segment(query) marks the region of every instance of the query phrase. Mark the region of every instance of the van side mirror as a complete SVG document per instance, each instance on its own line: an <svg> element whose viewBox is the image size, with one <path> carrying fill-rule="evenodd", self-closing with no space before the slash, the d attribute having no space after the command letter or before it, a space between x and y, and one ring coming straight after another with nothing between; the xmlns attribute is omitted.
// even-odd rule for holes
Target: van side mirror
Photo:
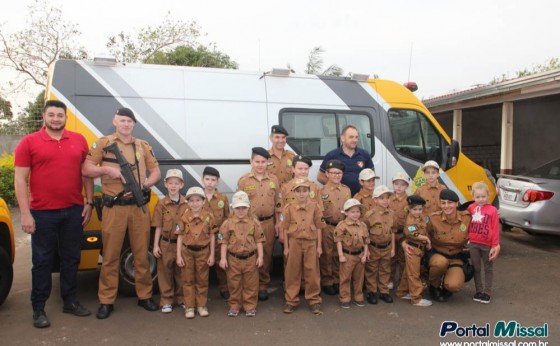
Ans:
<svg viewBox="0 0 560 346"><path fill-rule="evenodd" d="M446 170L456 165L459 157L460 151L460 145L458 141L454 139L453 139L450 145L446 146L446 152L444 156L444 162L443 166L445 170Z"/></svg>

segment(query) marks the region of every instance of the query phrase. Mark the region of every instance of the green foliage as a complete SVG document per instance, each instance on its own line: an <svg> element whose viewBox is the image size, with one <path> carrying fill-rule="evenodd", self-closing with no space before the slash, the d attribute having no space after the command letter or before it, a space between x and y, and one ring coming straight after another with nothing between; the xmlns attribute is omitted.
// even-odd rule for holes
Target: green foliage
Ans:
<svg viewBox="0 0 560 346"><path fill-rule="evenodd" d="M326 51L320 46L315 46L311 51L308 57L308 61L306 65L305 72L307 74L311 74L329 76L341 76L344 74L344 70L339 66L335 64L330 65L329 67L321 72L323 65L324 61L321 55Z"/></svg>
<svg viewBox="0 0 560 346"><path fill-rule="evenodd" d="M5 153L0 157L0 195L6 202L10 206L16 206L16 201L14 189L14 155Z"/></svg>
<svg viewBox="0 0 560 346"><path fill-rule="evenodd" d="M540 73L558 69L560 68L560 58L551 58L542 64L533 65L532 69L525 68L521 70L515 72L515 78L519 78L528 76ZM493 85L501 83L511 79L508 75L505 73L498 77L494 77L488 84Z"/></svg>
<svg viewBox="0 0 560 346"><path fill-rule="evenodd" d="M33 102L29 102L26 108L21 112L17 118L13 119L7 123L0 126L0 134L23 135L37 131L41 128L43 123L42 118L42 112L45 100L45 91L41 91Z"/></svg>
<svg viewBox="0 0 560 346"><path fill-rule="evenodd" d="M181 45L170 51L166 52L161 51L157 52L150 58L145 61L145 63L152 64L186 66L209 67L220 68L237 69L239 65L226 54L217 50L215 44L208 47L200 45L196 48L189 46Z"/></svg>
<svg viewBox="0 0 560 346"><path fill-rule="evenodd" d="M13 117L11 102L1 97L0 98L0 119L2 120L6 120L11 121Z"/></svg>

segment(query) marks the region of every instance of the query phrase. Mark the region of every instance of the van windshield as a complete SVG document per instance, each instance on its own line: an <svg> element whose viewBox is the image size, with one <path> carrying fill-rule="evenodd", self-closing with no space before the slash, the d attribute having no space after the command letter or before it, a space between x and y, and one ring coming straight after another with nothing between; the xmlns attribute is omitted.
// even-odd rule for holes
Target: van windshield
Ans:
<svg viewBox="0 0 560 346"><path fill-rule="evenodd" d="M442 165L442 147L443 139L425 115L415 110L403 109L391 109L387 112L395 149L401 155L418 161L422 163L432 159Z"/></svg>

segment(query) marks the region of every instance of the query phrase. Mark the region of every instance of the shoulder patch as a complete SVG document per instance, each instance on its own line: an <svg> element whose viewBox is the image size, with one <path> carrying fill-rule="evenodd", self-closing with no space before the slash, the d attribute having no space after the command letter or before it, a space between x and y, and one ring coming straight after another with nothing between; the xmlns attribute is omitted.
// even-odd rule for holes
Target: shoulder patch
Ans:
<svg viewBox="0 0 560 346"><path fill-rule="evenodd" d="M218 207L221 209L224 208L224 204L225 205L223 201L221 199L218 203Z"/></svg>
<svg viewBox="0 0 560 346"><path fill-rule="evenodd" d="M223 240L223 234L222 233L218 233L217 235L217 239L219 240Z"/></svg>
<svg viewBox="0 0 560 346"><path fill-rule="evenodd" d="M315 196L315 192L313 191L311 191L309 195L309 196L312 200Z"/></svg>
<svg viewBox="0 0 560 346"><path fill-rule="evenodd" d="M275 189L276 187L275 183L272 181L269 183L269 185L271 189Z"/></svg>
<svg viewBox="0 0 560 346"><path fill-rule="evenodd" d="M417 227L414 225L410 225L409 224L408 229L409 232L413 232L417 230Z"/></svg>

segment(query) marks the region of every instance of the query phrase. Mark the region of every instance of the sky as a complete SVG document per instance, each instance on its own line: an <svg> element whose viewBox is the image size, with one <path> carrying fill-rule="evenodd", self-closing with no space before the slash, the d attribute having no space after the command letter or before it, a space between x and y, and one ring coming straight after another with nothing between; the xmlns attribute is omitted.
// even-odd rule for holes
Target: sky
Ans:
<svg viewBox="0 0 560 346"><path fill-rule="evenodd" d="M77 24L82 34L79 40L91 55L108 55L105 47L108 37L122 31L132 32L149 25L154 26L162 22L168 11L175 20L195 20L206 34L200 39L202 43L216 43L218 48L239 64L240 69L267 71L274 67L285 67L288 63L296 72L303 73L311 48L321 46L325 51L322 56L325 68L332 64L342 67L345 73L363 73L401 82L414 81L420 86L416 94L421 100L482 84L504 74L514 78L516 71L542 64L552 57L560 57L560 31L557 26L560 1L536 0L531 1L501 0L442 1L438 0L406 1L348 0L344 1L320 0L239 0L189 1L167 0L96 0L87 2L71 0L48 0L60 8L64 19ZM0 12L0 21L8 33L24 28L30 0L5 2ZM9 77L4 71L0 75L3 84Z"/></svg>

